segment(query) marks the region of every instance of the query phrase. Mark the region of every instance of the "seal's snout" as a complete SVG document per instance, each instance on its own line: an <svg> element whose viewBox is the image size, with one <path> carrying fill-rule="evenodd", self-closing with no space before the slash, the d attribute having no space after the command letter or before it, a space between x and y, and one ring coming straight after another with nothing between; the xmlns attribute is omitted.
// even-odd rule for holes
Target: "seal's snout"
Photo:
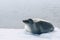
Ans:
<svg viewBox="0 0 60 40"><path fill-rule="evenodd" d="M23 20L24 23L27 23L29 21L27 20Z"/></svg>
<svg viewBox="0 0 60 40"><path fill-rule="evenodd" d="M32 24L33 22L33 20L31 19L27 19L29 20L23 20L23 23L28 23Z"/></svg>
<svg viewBox="0 0 60 40"><path fill-rule="evenodd" d="M23 20L24 23L27 21Z"/></svg>
<svg viewBox="0 0 60 40"><path fill-rule="evenodd" d="M25 22L25 20L22 21Z"/></svg>

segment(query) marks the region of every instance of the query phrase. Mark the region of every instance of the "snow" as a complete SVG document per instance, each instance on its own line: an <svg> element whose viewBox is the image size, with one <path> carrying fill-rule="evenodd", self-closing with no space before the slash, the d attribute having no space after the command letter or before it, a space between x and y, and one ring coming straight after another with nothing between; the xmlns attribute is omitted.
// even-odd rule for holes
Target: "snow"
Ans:
<svg viewBox="0 0 60 40"><path fill-rule="evenodd" d="M60 34L59 36L60 32L60 29L56 28L55 28L54 32L42 34L40 35L33 35L25 32L24 29L0 29L0 40L59 40L60 38Z"/></svg>

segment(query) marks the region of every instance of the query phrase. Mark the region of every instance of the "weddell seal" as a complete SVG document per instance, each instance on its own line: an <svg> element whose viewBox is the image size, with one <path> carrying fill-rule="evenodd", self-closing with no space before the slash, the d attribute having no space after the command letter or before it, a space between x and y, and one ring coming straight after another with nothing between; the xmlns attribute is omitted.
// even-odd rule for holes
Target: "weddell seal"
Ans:
<svg viewBox="0 0 60 40"><path fill-rule="evenodd" d="M48 33L54 31L54 29L53 25L49 22L45 20L37 18L32 18L34 19L28 18L30 19L23 20L23 22L25 25L25 29L26 31L31 33L36 34Z"/></svg>

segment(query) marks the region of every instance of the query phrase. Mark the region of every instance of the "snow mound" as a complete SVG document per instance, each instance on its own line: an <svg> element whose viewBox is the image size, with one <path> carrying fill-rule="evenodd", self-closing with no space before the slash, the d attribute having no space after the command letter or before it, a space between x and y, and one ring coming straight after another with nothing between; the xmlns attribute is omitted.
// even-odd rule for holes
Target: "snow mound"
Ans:
<svg viewBox="0 0 60 40"><path fill-rule="evenodd" d="M25 32L24 29L0 29L0 40L60 40L60 29L56 28L55 28L54 32L42 34L40 35L33 35Z"/></svg>

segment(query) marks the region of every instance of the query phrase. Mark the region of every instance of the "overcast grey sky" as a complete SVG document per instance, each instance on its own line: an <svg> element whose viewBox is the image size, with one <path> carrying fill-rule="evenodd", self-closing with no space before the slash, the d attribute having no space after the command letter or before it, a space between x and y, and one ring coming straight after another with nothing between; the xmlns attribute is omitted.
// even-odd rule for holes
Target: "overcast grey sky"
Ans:
<svg viewBox="0 0 60 40"><path fill-rule="evenodd" d="M56 27L60 27L60 0L0 0L0 28L24 28L24 24L22 22L23 19L30 18L35 18L36 17L48 20L52 22L52 25L53 23Z"/></svg>

